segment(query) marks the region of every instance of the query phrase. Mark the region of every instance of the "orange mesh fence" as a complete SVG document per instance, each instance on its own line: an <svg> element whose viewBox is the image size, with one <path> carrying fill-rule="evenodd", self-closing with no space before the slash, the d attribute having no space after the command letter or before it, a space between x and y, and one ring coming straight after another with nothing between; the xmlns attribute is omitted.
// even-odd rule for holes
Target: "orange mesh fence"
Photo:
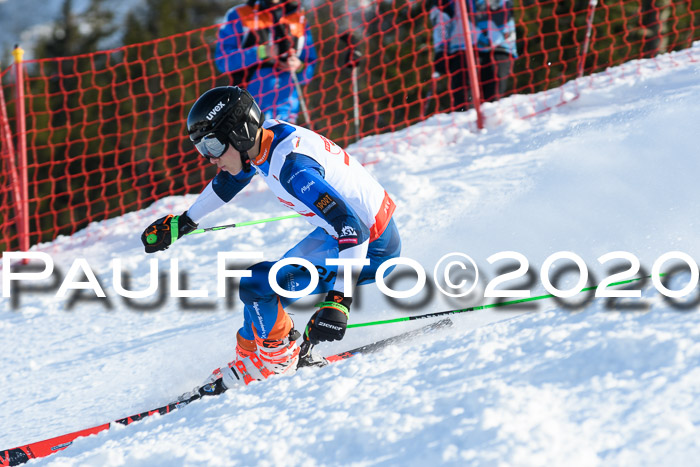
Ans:
<svg viewBox="0 0 700 467"><path fill-rule="evenodd" d="M216 85L248 84L242 74L221 74L214 59L220 25L215 25L154 41L86 55L23 62L26 133L17 134L17 89L12 66L0 73L5 106L0 116L2 171L0 177L0 250L20 249L18 187L27 177L29 241L32 245L76 232L90 223L144 208L161 197L199 192L214 174L214 167L203 162L187 138L184 118L199 94ZM460 109L461 103L455 102L453 77L464 69L448 69L436 74L440 55L435 54L433 32L435 25L429 2L399 0L367 2L340 0L314 3L305 13L318 58L312 79L303 86L303 98L309 110L309 121L301 114L296 123L309 126L345 146L367 136L396 131L435 115ZM499 111L525 117L577 97L561 92L539 93L559 87L582 74L591 74L630 60L686 48L700 38L700 0L676 2L669 0L540 1L516 0L513 4L491 0L497 6L488 15L511 13L515 23L517 58L513 60L505 95L518 94L529 97L531 106L499 106ZM23 165L17 151L19 137L27 141L27 164ZM450 122L475 126L474 121L452 112ZM371 146L365 142L356 152L371 158ZM477 22L476 13L470 11L470 17Z"/></svg>

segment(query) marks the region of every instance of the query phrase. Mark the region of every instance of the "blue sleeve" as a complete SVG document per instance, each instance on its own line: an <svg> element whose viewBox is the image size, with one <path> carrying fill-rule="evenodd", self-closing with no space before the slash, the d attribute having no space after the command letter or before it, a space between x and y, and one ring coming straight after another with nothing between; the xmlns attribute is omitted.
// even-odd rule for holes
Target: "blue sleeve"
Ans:
<svg viewBox="0 0 700 467"><path fill-rule="evenodd" d="M306 27L304 46L299 58L305 65L303 70L299 75L299 80L301 84L307 84L313 76L316 66L318 57L317 56L316 50L313 44L313 40L310 29Z"/></svg>
<svg viewBox="0 0 700 467"><path fill-rule="evenodd" d="M236 8L232 8L228 13L226 19L226 23L220 28L215 49L215 59L216 65L220 72L225 73L238 71L249 67L259 62L259 58L257 52L257 46L241 49L241 45L246 32Z"/></svg>
<svg viewBox="0 0 700 467"><path fill-rule="evenodd" d="M292 152L287 158L280 173L280 181L285 190L305 204L310 210L330 224L337 232L340 251L360 244L368 240L370 235L369 229L360 219L356 212L346 203L344 199L325 179L324 169L310 157Z"/></svg>
<svg viewBox="0 0 700 467"><path fill-rule="evenodd" d="M251 180L255 173L252 169L248 174L242 171L235 175L233 175L221 169L212 181L212 187L215 193L225 202L229 202L237 194L250 183Z"/></svg>

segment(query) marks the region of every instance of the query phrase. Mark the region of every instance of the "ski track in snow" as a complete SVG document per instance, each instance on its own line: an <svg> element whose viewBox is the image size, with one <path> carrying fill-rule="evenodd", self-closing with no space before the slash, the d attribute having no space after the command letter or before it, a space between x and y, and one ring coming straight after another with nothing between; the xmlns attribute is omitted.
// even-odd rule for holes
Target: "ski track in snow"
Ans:
<svg viewBox="0 0 700 467"><path fill-rule="evenodd" d="M51 465L226 465L273 464L338 465L449 464L688 465L699 456L700 332L697 301L681 312L662 300L650 284L643 287L644 310L610 309L604 299L590 299L574 312L549 299L509 311L482 310L454 316L456 327L375 354L261 383L96 436L80 439L66 450L39 462ZM498 271L485 258L504 249L524 253L535 273L550 253L570 249L585 260L596 281L608 274L596 258L609 251L626 250L638 255L647 273L660 254L676 249L700 260L698 175L700 155L693 137L700 117L700 46L689 51L625 65L551 92L566 92L578 85L579 99L525 121L508 117L508 108L527 104L529 96L515 96L483 107L487 115L499 115L501 123L473 133L473 113L440 115L398 133L368 138L348 150L381 160L369 168L397 202L396 219L402 234L403 256L419 261L431 277L434 264L446 253L463 252L473 257L487 281ZM54 291L20 292L17 306L3 297L0 312L0 389L0 449L8 448L100 424L162 405L201 382L211 371L232 358L242 309L237 300L216 299L216 251L263 251L267 259L277 258L311 230L303 220L295 219L189 237L157 256L160 272L167 275L171 258L177 258L190 288L207 288L210 298L189 300L189 307L172 297L146 310L135 310L114 293L110 261L119 258L132 276L131 289L146 288L149 267L139 239L142 229L158 216L184 211L196 196L164 198L145 210L91 225L82 232L33 248L50 254L64 277L75 257L86 257L110 300L54 298ZM208 226L287 214L258 180L234 202L204 220ZM370 286L361 289L350 322L362 322L407 315ZM318 346L325 353L336 352L409 329L408 323L349 330L344 342ZM481 305L484 300L460 301L435 295L411 314ZM317 297L309 297L290 310L299 328L305 325Z"/></svg>

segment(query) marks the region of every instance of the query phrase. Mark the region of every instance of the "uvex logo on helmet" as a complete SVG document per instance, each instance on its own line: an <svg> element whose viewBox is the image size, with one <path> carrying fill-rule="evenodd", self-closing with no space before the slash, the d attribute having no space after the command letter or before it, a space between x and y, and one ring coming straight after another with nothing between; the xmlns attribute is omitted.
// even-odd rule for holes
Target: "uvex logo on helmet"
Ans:
<svg viewBox="0 0 700 467"><path fill-rule="evenodd" d="M207 120L211 121L224 106L223 102L219 102L206 116Z"/></svg>

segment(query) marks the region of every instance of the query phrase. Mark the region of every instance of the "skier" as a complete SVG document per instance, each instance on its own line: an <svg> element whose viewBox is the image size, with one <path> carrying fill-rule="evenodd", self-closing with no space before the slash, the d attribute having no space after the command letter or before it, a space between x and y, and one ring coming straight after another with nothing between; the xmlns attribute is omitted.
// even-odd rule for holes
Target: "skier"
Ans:
<svg viewBox="0 0 700 467"><path fill-rule="evenodd" d="M358 272L347 283L358 285L374 282L375 274L381 263L400 254L401 240L392 216L396 205L379 183L347 152L326 138L310 130L279 120L265 120L257 103L248 91L235 86L213 88L201 95L190 110L187 121L189 136L201 155L221 170L182 215L168 215L153 222L143 233L142 238L147 254L167 249L173 242L195 229L202 218L230 201L259 174L283 205L296 211L316 228L283 256L303 258L315 265L321 277L312 294L326 293L326 297L309 320L304 332L304 352L316 343L343 339L346 329L353 292L346 287L345 276ZM295 300L276 295L269 283L267 275L274 263L269 261L256 264L249 268L253 276L240 280L240 298L244 305L244 322L237 334L236 358L227 365L215 371L200 390L201 395L217 394L237 384L247 384L274 374L295 372L300 358L299 334L284 307ZM276 274L278 284L285 290L301 290L311 282L309 270L297 265L285 265ZM327 266L326 258L366 261L364 267ZM307 364L323 363L309 354Z"/></svg>

